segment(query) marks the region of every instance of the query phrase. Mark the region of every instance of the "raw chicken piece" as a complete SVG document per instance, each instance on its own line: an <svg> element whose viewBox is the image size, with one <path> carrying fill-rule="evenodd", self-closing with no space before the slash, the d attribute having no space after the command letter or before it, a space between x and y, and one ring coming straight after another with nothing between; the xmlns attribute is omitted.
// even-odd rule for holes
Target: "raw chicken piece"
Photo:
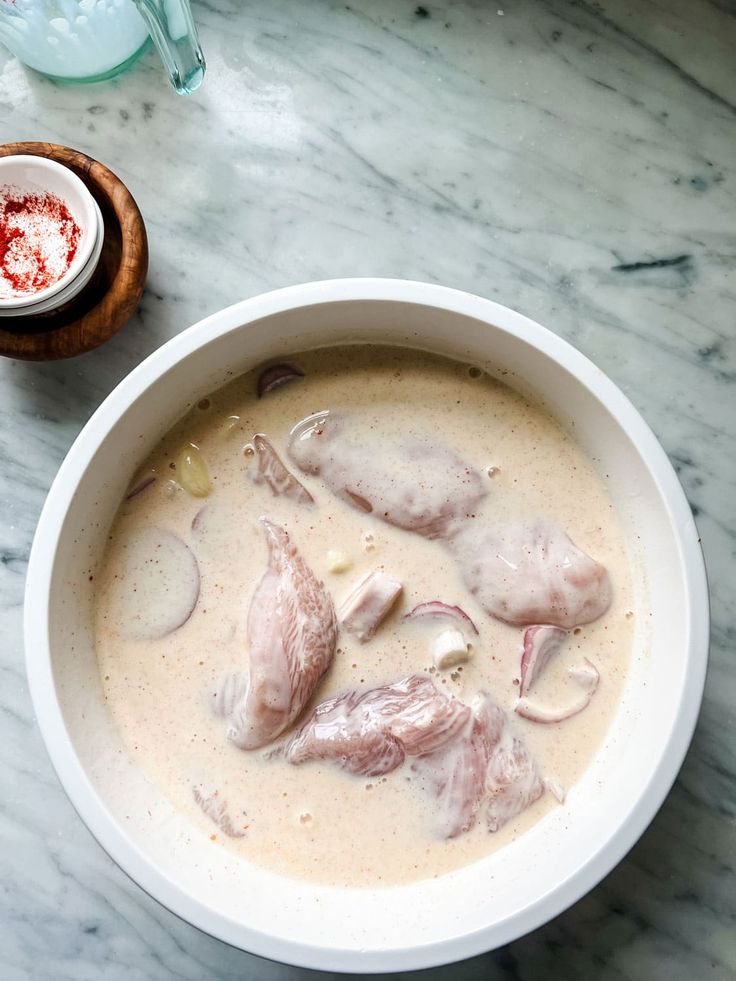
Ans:
<svg viewBox="0 0 736 981"><path fill-rule="evenodd" d="M434 831L441 837L452 838L468 830L475 824L478 813L485 804L488 829L494 832L533 803L542 795L544 787L534 762L524 744L512 732L506 713L486 693L479 696L473 710L472 719L465 732L436 751L415 761L411 767L422 780L426 789L438 797Z"/></svg>
<svg viewBox="0 0 736 981"><path fill-rule="evenodd" d="M472 713L467 705L440 692L426 675L413 675L392 684L362 692L353 690L329 699L318 705L310 717L285 746L285 757L290 763L297 764L311 760L332 760L351 773L374 776L390 772L402 764L406 756L415 756L431 752L458 736L467 726Z"/></svg>
<svg viewBox="0 0 736 981"><path fill-rule="evenodd" d="M353 588L340 609L339 619L342 627L355 635L361 643L368 641L388 614L401 593L403 588L402 583L376 569L359 581Z"/></svg>
<svg viewBox="0 0 736 981"><path fill-rule="evenodd" d="M351 434L348 419L326 411L308 417L293 428L289 445L290 457L304 473L320 475L330 489L354 506L388 523L432 539L449 537L475 509L486 493L479 473L448 447L425 444L416 440L377 446L366 445Z"/></svg>
<svg viewBox="0 0 736 981"><path fill-rule="evenodd" d="M351 691L322 702L284 748L285 758L294 765L311 760L331 760L349 772L364 776L379 776L398 768L407 757L416 757L411 766L426 790L437 798L436 832L443 838L454 837L470 829L484 804L489 830L495 831L541 796L544 786L532 758L523 743L512 733L507 714L487 695L481 695L473 708L441 692L426 675L414 675L393 684L361 692Z"/></svg>
<svg viewBox="0 0 736 981"><path fill-rule="evenodd" d="M302 504L311 504L315 501L312 496L285 466L271 443L264 434L256 434L253 438L253 444L258 464L258 471L253 480L257 483L266 483L275 496L286 496Z"/></svg>
<svg viewBox="0 0 736 981"><path fill-rule="evenodd" d="M491 751L500 738L505 721L505 713L487 696L481 696L462 732L458 737L436 751L417 760L412 765L412 770L420 779L425 790L437 798L434 822L435 833L442 838L452 838L467 831L474 825L485 790L486 772Z"/></svg>
<svg viewBox="0 0 736 981"><path fill-rule="evenodd" d="M578 548L561 528L549 521L541 519L529 524L511 526L500 533L476 536L470 527L459 532L450 545L460 564L465 583L486 610L497 619L519 626L547 624L568 629L591 622L605 613L611 603L611 584L606 569Z"/></svg>
<svg viewBox="0 0 736 981"><path fill-rule="evenodd" d="M261 518L269 548L269 565L253 596L248 616L249 662L249 678L240 691L230 675L224 682L226 690L218 700L222 710L230 708L228 735L240 748L251 749L260 747L276 738L299 716L331 662L336 646L337 626L333 605L329 595L301 557L284 530L265 518Z"/></svg>
<svg viewBox="0 0 736 981"><path fill-rule="evenodd" d="M502 731L500 740L492 752L486 774L486 791L489 796L486 818L489 831L495 832L541 797L545 788L532 757L526 746L518 737L514 736L507 721Z"/></svg>

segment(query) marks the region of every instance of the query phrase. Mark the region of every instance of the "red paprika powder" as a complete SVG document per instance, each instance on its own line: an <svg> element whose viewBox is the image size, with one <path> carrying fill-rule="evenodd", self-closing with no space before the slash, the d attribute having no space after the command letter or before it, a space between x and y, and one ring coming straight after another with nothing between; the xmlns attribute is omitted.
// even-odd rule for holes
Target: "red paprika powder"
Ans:
<svg viewBox="0 0 736 981"><path fill-rule="evenodd" d="M77 252L81 231L64 202L55 195L48 193L24 193L10 186L0 187L0 299L20 298L52 286L66 274Z"/></svg>

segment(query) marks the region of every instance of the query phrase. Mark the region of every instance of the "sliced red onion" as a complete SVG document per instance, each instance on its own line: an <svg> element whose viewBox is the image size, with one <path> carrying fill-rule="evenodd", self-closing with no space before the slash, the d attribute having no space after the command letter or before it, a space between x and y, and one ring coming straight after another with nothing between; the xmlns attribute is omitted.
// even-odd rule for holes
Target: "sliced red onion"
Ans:
<svg viewBox="0 0 736 981"><path fill-rule="evenodd" d="M597 668L588 658L584 658L583 664L573 666L568 669L568 675L586 690L591 695L595 692L600 681L600 674Z"/></svg>
<svg viewBox="0 0 736 981"><path fill-rule="evenodd" d="M310 493L292 473L285 466L268 438L264 434L258 433L253 436L253 446L258 460L258 470L253 479L257 483L265 483L270 489L274 496L283 496L291 498L300 504L310 505L314 503L314 499Z"/></svg>
<svg viewBox="0 0 736 981"><path fill-rule="evenodd" d="M296 366L288 363L280 363L269 366L262 370L257 383L257 394L260 399L266 394L304 376L304 372Z"/></svg>
<svg viewBox="0 0 736 981"><path fill-rule="evenodd" d="M584 688L584 692L575 701L563 708L554 708L537 704L527 698L520 698L517 702L515 708L516 713L527 720L544 724L558 723L575 716L587 708L598 686L600 675L597 668L585 657L583 665L570 668L568 674Z"/></svg>
<svg viewBox="0 0 736 981"><path fill-rule="evenodd" d="M192 532L197 533L201 530L202 524L209 506L205 505L197 511L192 520L191 527Z"/></svg>
<svg viewBox="0 0 736 981"><path fill-rule="evenodd" d="M591 695L585 694L580 696L576 701L563 708L555 708L536 704L527 698L518 699L515 709L516 713L523 718L536 723L549 724L562 722L582 712L589 705Z"/></svg>
<svg viewBox="0 0 736 981"><path fill-rule="evenodd" d="M561 649L568 635L566 630L552 625L535 625L528 628L524 634L520 673L520 695L525 695L541 675L547 665Z"/></svg>
<svg viewBox="0 0 736 981"><path fill-rule="evenodd" d="M243 823L238 827L228 811L227 802L221 798L216 790L209 794L204 793L196 785L193 789L193 797L202 810L220 829L227 836L233 838L245 837L248 825L244 814L242 817Z"/></svg>
<svg viewBox="0 0 736 981"><path fill-rule="evenodd" d="M416 606L404 616L404 620L414 620L426 618L445 618L455 620L470 628L475 635L479 634L477 627L467 613L460 607L456 605L451 605L439 600L434 600L421 603Z"/></svg>
<svg viewBox="0 0 736 981"><path fill-rule="evenodd" d="M565 789L559 781L554 778L546 777L543 781L546 790L551 793L560 804L564 803L566 797L566 793Z"/></svg>
<svg viewBox="0 0 736 981"><path fill-rule="evenodd" d="M149 527L142 530L119 551L121 560L111 599L111 610L123 633L132 639L153 641L166 636L181 627L190 617L196 606L200 588L200 576L197 562L191 550L179 537L164 529Z"/></svg>
<svg viewBox="0 0 736 981"><path fill-rule="evenodd" d="M125 496L126 501L134 498L148 488L155 482L156 478L155 474L148 474L131 487Z"/></svg>

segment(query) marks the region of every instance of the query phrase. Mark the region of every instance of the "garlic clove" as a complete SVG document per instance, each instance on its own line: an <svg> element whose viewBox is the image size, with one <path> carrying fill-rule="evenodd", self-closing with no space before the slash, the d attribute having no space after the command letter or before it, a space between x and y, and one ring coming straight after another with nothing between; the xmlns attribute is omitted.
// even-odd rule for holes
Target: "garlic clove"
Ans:
<svg viewBox="0 0 736 981"><path fill-rule="evenodd" d="M444 630L435 637L432 643L432 656L435 667L439 670L446 670L467 662L470 657L470 650L469 645L462 632L454 626Z"/></svg>
<svg viewBox="0 0 736 981"><path fill-rule="evenodd" d="M176 472L178 481L182 488L194 497L206 497L212 492L212 484L207 465L199 448L195 443L189 443L182 449L177 460Z"/></svg>

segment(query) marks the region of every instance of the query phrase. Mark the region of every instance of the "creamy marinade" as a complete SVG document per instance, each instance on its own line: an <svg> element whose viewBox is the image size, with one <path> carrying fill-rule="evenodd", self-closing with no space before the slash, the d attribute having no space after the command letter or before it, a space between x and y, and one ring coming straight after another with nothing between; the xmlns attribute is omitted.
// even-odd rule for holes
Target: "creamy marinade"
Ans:
<svg viewBox="0 0 736 981"><path fill-rule="evenodd" d="M433 877L477 859L524 833L575 783L597 749L617 707L631 652L633 619L631 571L621 527L595 466L548 413L474 367L406 349L359 346L310 351L289 360L304 376L257 397L258 369L203 400L167 435L147 460L116 517L97 579L96 644L105 698L131 757L192 823L192 833L281 873L334 884L367 885ZM368 641L341 626L331 662L305 709L284 733L251 750L258 734L241 723L249 655L248 613L255 592L250 631L265 629L258 618L284 614L262 582L269 555L262 516L284 531L342 619L346 600L360 579L376 570L401 583L403 591ZM425 754L388 734L382 752L407 750L405 762L383 772L352 773L354 742L341 758L299 761L297 729L307 725L314 706L345 692L375 689L417 674L448 708L468 714L459 719L451 756ZM527 578L535 573L515 558L512 528L536 528L540 520L563 528L583 555L583 607L608 604L608 585L595 579L605 566L610 582L610 607L592 622L535 632L499 619L524 620L523 591L495 589L509 561ZM508 713L502 742L511 757L520 746L532 768L533 802L495 831L489 831L487 795L474 803L464 831L440 799L443 780L477 758L475 737L482 704ZM391 502L405 485L442 515L416 532L392 524ZM255 434L264 434L294 478L264 480ZM440 615L404 619L416 605L435 600L461 608L473 623ZM525 637L535 665L528 664L522 708L534 718L563 715L588 706L560 722L539 722L519 715L521 654ZM471 497L453 517L436 494L458 465L457 492ZM467 659L448 668L434 665L440 647L459 648L468 643ZM325 411L303 429L304 439L289 448L289 432L301 419ZM371 494L390 498L367 514ZM529 596L532 607L540 598L535 579ZM499 801L490 776L492 808ZM541 544L544 561L553 545Z"/></svg>

